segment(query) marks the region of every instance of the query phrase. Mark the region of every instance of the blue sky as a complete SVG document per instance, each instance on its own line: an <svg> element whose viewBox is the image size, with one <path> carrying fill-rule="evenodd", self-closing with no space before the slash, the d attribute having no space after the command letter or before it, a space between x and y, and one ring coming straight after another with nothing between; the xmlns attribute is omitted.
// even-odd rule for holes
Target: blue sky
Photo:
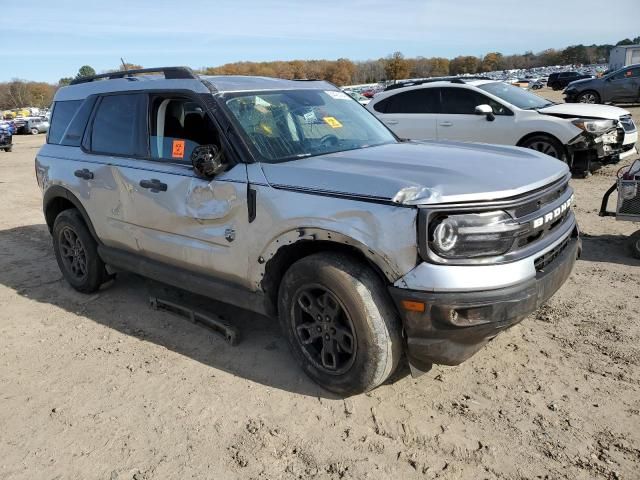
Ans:
<svg viewBox="0 0 640 480"><path fill-rule="evenodd" d="M336 2L280 0L271 1L239 0L112 0L102 1L76 0L0 0L0 81L17 78L55 82L61 77L74 75L81 65L89 64L99 71L117 67L122 56L127 61L145 66L186 65L197 68L244 60L256 61L346 57L356 60L382 57L399 50L407 56L431 56L482 55L487 52L520 53L579 43L613 43L620 39L640 35L640 0L618 0L608 7L600 0L343 0Z"/></svg>

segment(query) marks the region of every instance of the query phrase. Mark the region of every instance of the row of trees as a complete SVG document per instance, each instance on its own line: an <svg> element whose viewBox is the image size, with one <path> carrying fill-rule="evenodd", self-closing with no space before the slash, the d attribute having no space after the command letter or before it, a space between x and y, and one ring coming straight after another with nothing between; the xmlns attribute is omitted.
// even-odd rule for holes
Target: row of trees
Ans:
<svg viewBox="0 0 640 480"><path fill-rule="evenodd" d="M239 62L201 69L201 73L216 75L257 75L293 79L314 78L327 80L338 85L372 83L376 81L464 74L472 74L498 70L523 69L553 65L606 63L613 45L574 45L561 50L549 49L536 53L531 52L515 55L504 55L499 52L490 52L482 57L470 56L460 56L450 59L439 57L427 57L406 58L398 51L385 58L356 62L343 58L334 61L326 60L305 60L258 62ZM40 82L33 82L15 79L10 82L0 83L0 110L32 106L43 108L49 106L57 88L69 84L74 78L95 75L96 70L87 64L80 68L75 76L61 78L57 85ZM640 36L619 41L616 45L640 44ZM139 64L123 63L119 68L108 71L142 68Z"/></svg>
<svg viewBox="0 0 640 480"><path fill-rule="evenodd" d="M291 79L298 78L315 78L327 80L339 85L369 83L385 80L464 74L473 74L500 70L523 69L555 65L607 63L612 44L603 45L574 45L561 50L549 49L537 53L527 52L523 54L505 55L499 52L490 52L482 57L470 56L459 56L452 59L437 57L427 58L423 57L405 58L400 51L385 58L356 62L343 58L334 61L320 60L305 60L262 62L242 62L226 64L218 67L209 67L202 71L207 74L217 74L260 75ZM622 40L615 45L640 44L640 35L632 39Z"/></svg>

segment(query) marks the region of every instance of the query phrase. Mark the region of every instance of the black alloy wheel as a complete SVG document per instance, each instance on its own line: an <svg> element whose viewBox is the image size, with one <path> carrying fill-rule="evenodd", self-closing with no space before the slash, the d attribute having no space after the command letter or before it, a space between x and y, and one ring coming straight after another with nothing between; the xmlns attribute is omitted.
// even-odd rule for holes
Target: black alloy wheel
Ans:
<svg viewBox="0 0 640 480"><path fill-rule="evenodd" d="M292 317L293 329L307 359L317 368L329 374L340 375L346 372L353 366L357 353L357 341L353 324L345 308L337 297L324 287L317 285L306 285L299 289L295 296L294 311Z"/></svg>
<svg viewBox="0 0 640 480"><path fill-rule="evenodd" d="M58 240L62 261L68 273L73 276L76 280L81 281L85 279L87 275L87 256L85 247L76 232L70 226L65 226L59 233L59 238Z"/></svg>

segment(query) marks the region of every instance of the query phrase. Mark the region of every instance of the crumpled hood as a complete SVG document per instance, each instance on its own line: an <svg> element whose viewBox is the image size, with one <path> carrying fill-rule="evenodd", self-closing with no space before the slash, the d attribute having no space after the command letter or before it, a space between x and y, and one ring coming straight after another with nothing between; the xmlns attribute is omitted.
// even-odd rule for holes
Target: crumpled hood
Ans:
<svg viewBox="0 0 640 480"><path fill-rule="evenodd" d="M261 164L268 182L275 187L370 198L412 205L496 200L515 196L547 185L566 175L568 171L567 165L551 157L532 150L515 147L449 142L408 142L372 147L273 164Z"/></svg>
<svg viewBox="0 0 640 480"><path fill-rule="evenodd" d="M584 117L606 119L618 119L622 116L631 114L630 112L624 109L615 106L595 104L571 103L564 103L551 106L540 109L538 111L544 114L555 114L574 117Z"/></svg>

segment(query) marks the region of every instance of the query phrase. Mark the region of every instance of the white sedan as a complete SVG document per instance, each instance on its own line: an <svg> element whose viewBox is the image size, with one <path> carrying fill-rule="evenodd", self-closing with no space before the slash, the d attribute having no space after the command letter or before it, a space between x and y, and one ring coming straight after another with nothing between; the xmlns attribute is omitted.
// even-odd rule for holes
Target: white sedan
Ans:
<svg viewBox="0 0 640 480"><path fill-rule="evenodd" d="M637 129L628 111L617 107L601 105L571 104L556 104L530 92L503 82L488 80L469 80L454 78L447 80L407 82L399 88L395 86L375 96L366 108L376 115L400 137L417 140L441 140L512 145L535 149L566 162L577 172L587 172L592 161L609 162L616 161L636 153L635 144L638 139Z"/></svg>

